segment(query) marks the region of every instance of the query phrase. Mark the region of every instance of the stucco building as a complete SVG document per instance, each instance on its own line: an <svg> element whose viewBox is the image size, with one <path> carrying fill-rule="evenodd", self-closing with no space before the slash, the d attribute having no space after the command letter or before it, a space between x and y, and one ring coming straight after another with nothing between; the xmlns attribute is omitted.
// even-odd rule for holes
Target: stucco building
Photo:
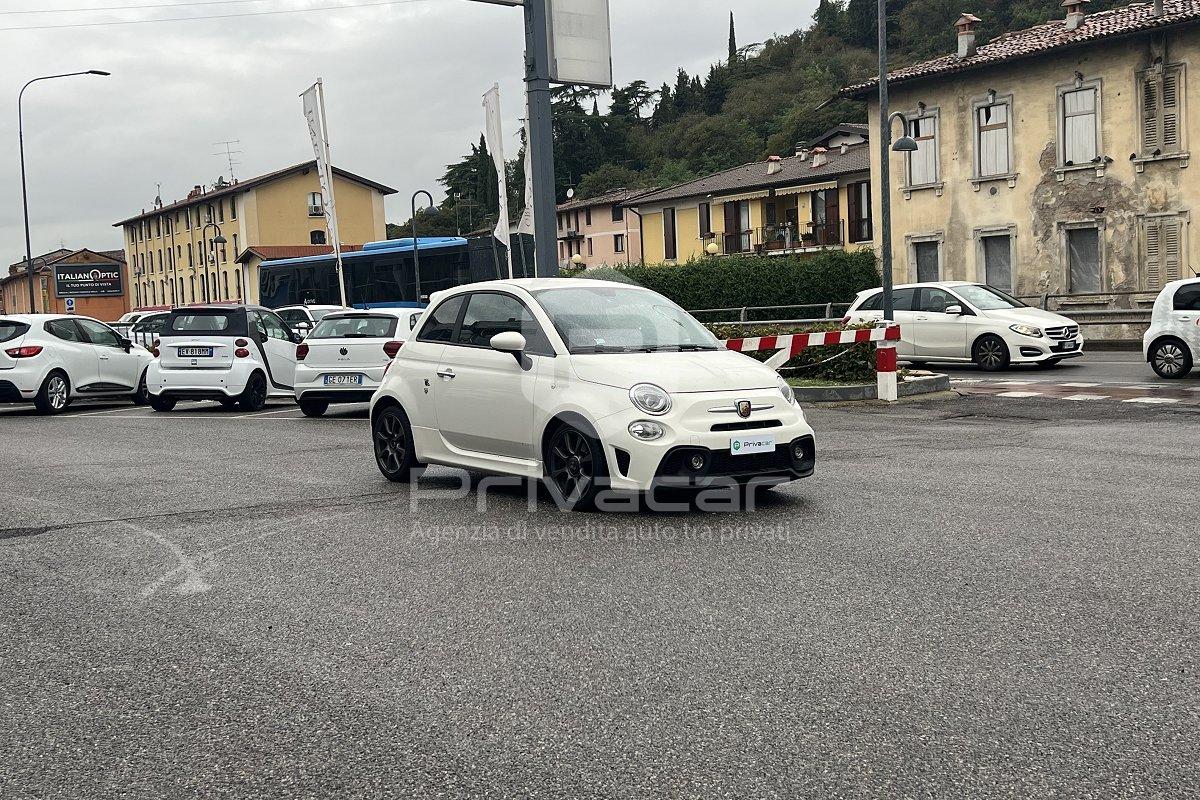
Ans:
<svg viewBox="0 0 1200 800"><path fill-rule="evenodd" d="M88 249L75 250L62 248L33 257L35 285L35 313L74 313L113 322L130 309L123 251L95 251ZM0 310L9 313L26 313L30 311L28 276L24 259L9 266L8 275L0 281Z"/></svg>
<svg viewBox="0 0 1200 800"><path fill-rule="evenodd" d="M1200 263L1200 242L1191 229L1193 211L1200 202L1200 180L1190 163L1190 146L1200 141L1200 102L1193 101L1200 62L1200 2L1181 0L1134 4L1107 12L1087 13L1085 0L1067 0L1064 17L984 43L976 42L978 17L964 13L956 25L959 51L889 73L890 108L903 114L919 148L913 153L892 153L886 166L872 147L871 175L876 186L883 167L891 169L894 278L898 281L957 279L984 281L1022 295L1074 295L1056 299L1052 307L1103 314L1118 308L1145 309L1164 282L1190 274ZM867 99L872 119L878 116L876 79L842 89L843 96Z"/></svg>
<svg viewBox="0 0 1200 800"><path fill-rule="evenodd" d="M260 246L327 245L326 225L315 160L246 180L218 184L210 188L195 186L184 200L148 210L115 224L123 229L127 267L133 307L247 299L257 303L258 293L257 260L242 263L238 257L249 247ZM386 239L384 198L396 191L380 183L334 167L334 190L341 241L358 243ZM214 245L219 234L227 243Z"/></svg>
<svg viewBox="0 0 1200 800"><path fill-rule="evenodd" d="M557 230L559 263L560 267L571 265L575 256L580 256L582 266L614 266L641 261L641 240L640 221L634 208L638 198L652 190L621 188L590 199L573 199L557 206Z"/></svg>
<svg viewBox="0 0 1200 800"><path fill-rule="evenodd" d="M782 255L832 249L858 249L872 246L873 236L869 149L865 125L846 124L837 126L814 140L798 144L793 155L749 163L639 197L635 202L642 221L643 258L646 263L679 263L714 253Z"/></svg>

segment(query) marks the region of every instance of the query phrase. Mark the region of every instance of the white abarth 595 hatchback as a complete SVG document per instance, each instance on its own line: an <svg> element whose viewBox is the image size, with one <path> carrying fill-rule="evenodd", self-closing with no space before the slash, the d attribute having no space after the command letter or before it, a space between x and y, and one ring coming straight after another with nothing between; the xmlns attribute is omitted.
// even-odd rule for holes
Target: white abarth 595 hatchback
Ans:
<svg viewBox="0 0 1200 800"><path fill-rule="evenodd" d="M814 436L789 386L768 366L728 349L682 308L651 290L617 283L576 279L520 279L471 284L435 294L414 335L403 344L371 403L374 455L383 474L392 481L411 481L427 463L543 480L566 508L592 507L603 490L646 492L658 485L710 486L719 483L780 483L812 475L815 462Z"/></svg>

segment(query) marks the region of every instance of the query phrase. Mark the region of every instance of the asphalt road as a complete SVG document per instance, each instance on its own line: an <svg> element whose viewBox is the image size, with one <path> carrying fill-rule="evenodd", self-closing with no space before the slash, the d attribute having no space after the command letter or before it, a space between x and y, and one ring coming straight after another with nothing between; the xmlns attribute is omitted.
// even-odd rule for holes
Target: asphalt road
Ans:
<svg viewBox="0 0 1200 800"><path fill-rule="evenodd" d="M1077 358L1065 360L1054 367L1046 369L1023 365L1014 367L1001 373L987 373L972 365L932 364L928 368L935 371L947 373L954 379L966 379L1006 377L1037 380L1075 382L1080 381L1097 382L1102 385L1114 385L1160 381L1139 351L1090 351Z"/></svg>
<svg viewBox="0 0 1200 800"><path fill-rule="evenodd" d="M431 469L416 493L380 480L360 410L312 421L283 406L253 418L206 409L161 416L122 406L96 407L49 419L7 411L0 423L0 798L315 797L936 797L1193 798L1200 783L1200 572L1195 508L1200 415L1194 410L971 397L812 411L820 449L817 475L782 489L752 513L568 515L543 507L531 513L517 488L489 493L484 511L448 469Z"/></svg>

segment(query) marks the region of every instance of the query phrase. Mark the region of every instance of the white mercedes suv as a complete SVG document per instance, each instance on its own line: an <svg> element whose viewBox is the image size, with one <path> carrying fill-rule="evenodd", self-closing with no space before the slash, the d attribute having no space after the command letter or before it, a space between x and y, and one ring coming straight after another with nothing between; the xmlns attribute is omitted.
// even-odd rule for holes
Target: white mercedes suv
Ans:
<svg viewBox="0 0 1200 800"><path fill-rule="evenodd" d="M94 319L73 315L18 314L0 316L0 402L32 402L41 414L61 413L74 398L102 398L127 397L139 404L146 403L146 374L153 357L146 349L136 346L108 326Z"/></svg>
<svg viewBox="0 0 1200 800"><path fill-rule="evenodd" d="M261 307L241 305L184 306L173 311L164 324L156 348L158 357L151 365L146 378L150 404L156 411L170 412L180 400L216 400L228 408L238 404L243 410L256 411L262 409L269 397L292 397L297 345L302 339L270 310Z"/></svg>
<svg viewBox="0 0 1200 800"><path fill-rule="evenodd" d="M978 283L947 281L902 285L894 288L894 317L901 329L901 339L896 346L898 358L915 365L931 362L973 362L986 371L1004 370L1013 364L1034 364L1040 367L1051 367L1066 359L1078 357L1084 352L1078 324L1066 317L1029 306L1000 290ZM882 290L877 288L859 293L843 321L848 324L874 323L883 319Z"/></svg>
<svg viewBox="0 0 1200 800"><path fill-rule="evenodd" d="M379 468L390 481L409 481L428 463L544 480L557 501L570 509L592 506L605 489L645 493L662 484L694 486L779 483L811 475L815 464L814 436L789 386L773 370L747 356L729 350L683 309L651 290L611 282L571 279L519 279L471 284L435 294L413 337L404 343L371 403L374 451Z"/></svg>

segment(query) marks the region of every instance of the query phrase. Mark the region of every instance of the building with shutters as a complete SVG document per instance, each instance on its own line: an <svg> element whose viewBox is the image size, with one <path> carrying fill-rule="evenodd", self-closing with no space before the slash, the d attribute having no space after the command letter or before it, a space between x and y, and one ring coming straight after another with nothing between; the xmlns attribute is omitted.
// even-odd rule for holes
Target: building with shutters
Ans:
<svg viewBox="0 0 1200 800"><path fill-rule="evenodd" d="M1108 309L1148 309L1161 285L1200 268L1200 238L1192 230L1193 213L1200 210L1200 178L1190 164L1190 146L1200 144L1200 1L1184 0L1138 3L1103 12L1088 13L1086 0L1066 0L1063 17L983 43L976 40L979 17L964 13L957 22L958 51L889 73L890 109L903 114L919 147L914 153L891 153L887 165L872 151L871 172L876 184L883 168L890 170L895 280L982 280L1020 295L1068 295L1050 305L1067 312L1091 309L1100 320ZM877 79L842 89L841 96L867 100L871 118L877 118Z"/></svg>
<svg viewBox="0 0 1200 800"><path fill-rule="evenodd" d="M621 188L587 199L574 198L557 206L557 229L559 264L561 268L577 264L582 267L627 265L641 260L640 221L634 209L638 198L654 190Z"/></svg>
<svg viewBox="0 0 1200 800"><path fill-rule="evenodd" d="M242 260L240 256L252 247L329 246L321 190L314 160L232 183L221 181L210 187L194 186L185 199L150 209L114 224L123 229L127 282L133 309L191 303L258 300L257 260ZM334 193L341 241L350 242L385 240L384 198L397 190L334 166ZM215 244L219 234L226 244Z"/></svg>
<svg viewBox="0 0 1200 800"><path fill-rule="evenodd" d="M873 246L870 159L866 125L842 124L807 142L799 143L792 155L754 162L640 196L635 201L641 221L642 260L646 263L678 263L712 254L749 254L778 255L804 253L832 249L859 249Z"/></svg>

